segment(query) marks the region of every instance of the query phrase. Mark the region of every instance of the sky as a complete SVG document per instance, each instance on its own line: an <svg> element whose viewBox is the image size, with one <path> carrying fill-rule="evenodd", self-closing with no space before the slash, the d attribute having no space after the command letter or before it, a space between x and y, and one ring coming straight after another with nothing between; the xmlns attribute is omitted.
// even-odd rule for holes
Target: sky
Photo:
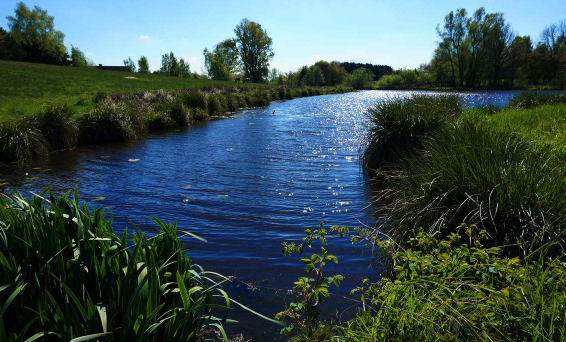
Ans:
<svg viewBox="0 0 566 342"><path fill-rule="evenodd" d="M152 71L159 68L162 54L172 51L190 63L192 71L202 72L204 65L202 52L205 48L212 49L218 42L234 36L234 29L243 18L260 23L272 39L275 55L270 66L285 72L322 60L346 61L389 65L395 68L414 68L430 60L438 39L435 28L449 11L464 7L471 13L482 5L488 13L502 12L514 31L521 35L530 35L536 41L545 26L566 19L566 0L467 1L367 0L278 0L225 1L213 0L202 1L176 0L169 1L141 0L132 1L86 0L34 0L24 2L28 7L39 6L53 16L55 28L65 33L65 45L77 47L96 63L106 65L122 65L125 58L130 57L136 62L141 55L147 56ZM0 27L7 28L6 16L13 15L17 0L0 0Z"/></svg>

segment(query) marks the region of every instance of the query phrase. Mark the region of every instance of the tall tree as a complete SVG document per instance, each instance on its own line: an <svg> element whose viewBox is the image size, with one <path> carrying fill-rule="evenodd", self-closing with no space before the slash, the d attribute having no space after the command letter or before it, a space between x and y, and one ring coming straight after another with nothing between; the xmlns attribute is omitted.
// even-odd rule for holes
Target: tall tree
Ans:
<svg viewBox="0 0 566 342"><path fill-rule="evenodd" d="M231 74L235 74L239 72L240 66L240 58L236 41L233 39L227 39L215 45L213 52L218 60L228 68Z"/></svg>
<svg viewBox="0 0 566 342"><path fill-rule="evenodd" d="M15 11L15 15L7 17L11 37L17 43L22 45L25 51L25 61L48 63L62 63L68 55L64 42L64 34L60 31L54 29L54 17L48 15L47 11L36 6L31 11L23 2L19 2L16 6Z"/></svg>
<svg viewBox="0 0 566 342"><path fill-rule="evenodd" d="M148 61L146 57L145 56L141 56L138 61L138 73L150 73Z"/></svg>
<svg viewBox="0 0 566 342"><path fill-rule="evenodd" d="M269 61L273 58L274 54L272 47L272 39L268 36L266 31L262 28L260 24L247 19L243 19L234 31L236 35L236 41L244 75L250 78L254 82L261 82L268 76L269 68Z"/></svg>
<svg viewBox="0 0 566 342"><path fill-rule="evenodd" d="M233 79L233 76L230 71L229 67L224 64L219 56L215 53L209 52L206 48L203 52L206 70L209 77L214 80L223 80L228 81Z"/></svg>
<svg viewBox="0 0 566 342"><path fill-rule="evenodd" d="M136 72L136 66L135 62L130 58L132 57L127 57L129 58L123 61L125 67L128 72Z"/></svg>
<svg viewBox="0 0 566 342"><path fill-rule="evenodd" d="M493 22L486 43L486 67L487 75L491 80L492 85L496 86L503 77L503 75L508 67L510 67L511 59L511 46L515 38L515 36L509 24L505 22L502 14L496 14L493 18Z"/></svg>
<svg viewBox="0 0 566 342"><path fill-rule="evenodd" d="M465 49L464 41L466 37L466 24L468 20L467 11L463 8L455 10L456 12L451 11L450 13L445 16L443 28L437 27L437 32L441 40L439 48L443 49L445 54L450 61L451 65L452 73L454 76L454 83L456 83L455 77L457 68L458 76L458 82L462 88L464 85L464 77L466 68Z"/></svg>

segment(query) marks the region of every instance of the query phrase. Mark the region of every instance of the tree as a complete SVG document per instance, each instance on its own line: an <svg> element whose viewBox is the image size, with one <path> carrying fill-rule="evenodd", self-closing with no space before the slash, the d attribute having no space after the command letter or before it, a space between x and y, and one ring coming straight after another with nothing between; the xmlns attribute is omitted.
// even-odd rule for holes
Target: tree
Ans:
<svg viewBox="0 0 566 342"><path fill-rule="evenodd" d="M135 62L130 58L132 57L127 57L129 58L123 61L125 68L126 66L126 71L131 72L136 72L136 67Z"/></svg>
<svg viewBox="0 0 566 342"><path fill-rule="evenodd" d="M76 67L87 67L93 64L84 54L82 51L72 45L71 46L71 66Z"/></svg>
<svg viewBox="0 0 566 342"><path fill-rule="evenodd" d="M467 11L462 8L456 10L456 14L452 11L445 16L443 28L437 27L437 32L441 40L439 47L443 51L442 55L450 61L453 78L453 83L456 83L455 75L457 69L459 78L458 81L462 88L464 85L464 77L466 68L465 64L465 46L464 42L466 34Z"/></svg>
<svg viewBox="0 0 566 342"><path fill-rule="evenodd" d="M54 64L64 62L67 56L67 51L63 41L65 37L63 33L54 29L54 17L48 15L46 11L37 6L31 11L24 3L20 2L16 5L15 12L15 16L8 16L7 19L11 37L16 43L21 44L25 52L24 60L31 62L51 63Z"/></svg>
<svg viewBox="0 0 566 342"><path fill-rule="evenodd" d="M221 80L228 81L233 79L233 75L231 73L229 68L223 63L221 59L217 54L210 52L206 48L203 52L205 63L205 67L208 75L210 79L217 80Z"/></svg>
<svg viewBox="0 0 566 342"><path fill-rule="evenodd" d="M163 74L177 77L181 75L181 70L179 62L172 51L171 53L162 55L162 61L160 71L161 74Z"/></svg>
<svg viewBox="0 0 566 342"><path fill-rule="evenodd" d="M218 60L224 65L228 68L231 74L235 74L239 72L240 66L240 58L236 41L233 39L226 39L215 46L213 52Z"/></svg>
<svg viewBox="0 0 566 342"><path fill-rule="evenodd" d="M185 62L183 58L182 57L179 61L179 77L187 77L191 75L189 63Z"/></svg>
<svg viewBox="0 0 566 342"><path fill-rule="evenodd" d="M324 79L324 75L321 69L318 65L314 65L310 67L309 67L306 73L306 74L302 80L302 85L313 86L320 86L324 85L325 80Z"/></svg>
<svg viewBox="0 0 566 342"><path fill-rule="evenodd" d="M150 73L148 61L146 57L145 56L141 56L138 61L138 73Z"/></svg>
<svg viewBox="0 0 566 342"><path fill-rule="evenodd" d="M272 47L272 39L268 36L266 31L262 28L260 24L244 18L234 30L236 36L235 40L242 65L243 72L245 76L250 78L254 82L262 82L268 76L269 68L269 61L273 58L274 54Z"/></svg>
<svg viewBox="0 0 566 342"><path fill-rule="evenodd" d="M341 66L339 62L334 61L330 63L328 70L328 73L329 74L325 75L326 84L329 86L333 86L344 83L345 80L348 74L345 68Z"/></svg>
<svg viewBox="0 0 566 342"><path fill-rule="evenodd" d="M7 45L7 33L1 26L0 29L0 59L8 59L9 57Z"/></svg>
<svg viewBox="0 0 566 342"><path fill-rule="evenodd" d="M494 21L487 40L486 43L486 62L487 76L490 76L492 85L497 85L511 62L511 46L515 38L515 36L511 29L510 25L506 23L502 14L499 14L494 17Z"/></svg>
<svg viewBox="0 0 566 342"><path fill-rule="evenodd" d="M353 87L355 89L362 89L365 85L368 82L372 81L374 78L374 74L369 70L365 68L360 68L353 71L352 75L349 76L348 81L349 85Z"/></svg>

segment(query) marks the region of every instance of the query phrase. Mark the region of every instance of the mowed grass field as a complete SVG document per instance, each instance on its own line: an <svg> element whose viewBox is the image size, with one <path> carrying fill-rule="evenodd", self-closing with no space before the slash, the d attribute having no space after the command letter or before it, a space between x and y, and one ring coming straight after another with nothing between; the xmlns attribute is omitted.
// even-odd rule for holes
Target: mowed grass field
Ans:
<svg viewBox="0 0 566 342"><path fill-rule="evenodd" d="M126 94L142 91L153 91L161 89L167 90L234 85L250 87L265 87L265 84L245 84L222 81L192 79L150 74L143 74L100 70L96 68L81 68L29 63L0 60L0 121L12 120L19 117L35 113L54 104L67 104L75 107L78 111L91 109L94 105L93 98L99 92L110 93L119 92Z"/></svg>

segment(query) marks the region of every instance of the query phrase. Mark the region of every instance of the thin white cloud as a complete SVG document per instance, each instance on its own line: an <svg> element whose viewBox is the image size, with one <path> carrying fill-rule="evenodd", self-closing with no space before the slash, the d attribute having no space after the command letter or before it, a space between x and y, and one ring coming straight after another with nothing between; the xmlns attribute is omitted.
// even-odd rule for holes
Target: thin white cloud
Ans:
<svg viewBox="0 0 566 342"><path fill-rule="evenodd" d="M148 40L150 37L146 35L141 35L139 38L139 40Z"/></svg>
<svg viewBox="0 0 566 342"><path fill-rule="evenodd" d="M86 52L85 54L88 56L92 56L94 54L91 52Z"/></svg>
<svg viewBox="0 0 566 342"><path fill-rule="evenodd" d="M316 54L315 57L317 60L321 60L324 59L324 56L320 54Z"/></svg>

